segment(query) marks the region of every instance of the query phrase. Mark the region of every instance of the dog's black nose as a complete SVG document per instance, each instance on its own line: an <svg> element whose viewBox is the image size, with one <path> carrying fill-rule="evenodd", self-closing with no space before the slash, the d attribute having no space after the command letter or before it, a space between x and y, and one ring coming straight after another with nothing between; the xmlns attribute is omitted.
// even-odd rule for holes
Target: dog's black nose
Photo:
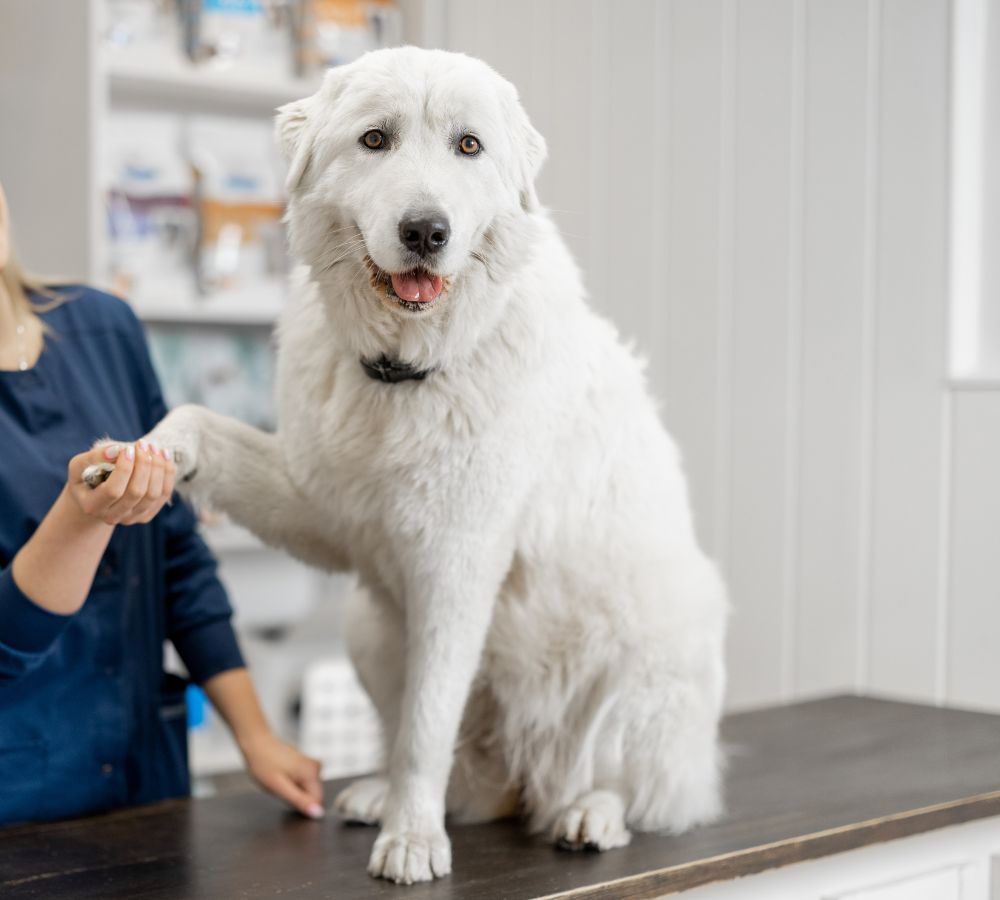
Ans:
<svg viewBox="0 0 1000 900"><path fill-rule="evenodd" d="M423 257L436 253L446 246L450 237L450 226L447 220L443 215L436 213L423 214L401 221L399 227L399 234L401 242L410 250Z"/></svg>

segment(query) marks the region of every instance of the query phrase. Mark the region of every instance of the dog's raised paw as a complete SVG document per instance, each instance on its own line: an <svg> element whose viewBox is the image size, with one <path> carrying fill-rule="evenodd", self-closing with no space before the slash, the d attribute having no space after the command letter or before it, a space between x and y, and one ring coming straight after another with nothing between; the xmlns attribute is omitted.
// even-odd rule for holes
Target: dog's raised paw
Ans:
<svg viewBox="0 0 1000 900"><path fill-rule="evenodd" d="M553 841L563 849L578 850L586 849L602 851L625 846L630 842L631 837L624 820L624 806L620 797L612 791L600 790L584 794L561 813L553 830Z"/></svg>
<svg viewBox="0 0 1000 900"><path fill-rule="evenodd" d="M170 451L177 469L177 481L180 486L192 480L197 472L202 421L202 409L192 405L184 405L171 412L145 438Z"/></svg>
<svg viewBox="0 0 1000 900"><path fill-rule="evenodd" d="M443 830L428 833L408 832L400 833L382 830L375 842L368 866L369 875L402 884L410 884L429 881L451 873L451 851L449 839Z"/></svg>
<svg viewBox="0 0 1000 900"><path fill-rule="evenodd" d="M341 791L334 801L334 810L348 822L372 825L377 825L381 820L388 787L387 779L378 775L356 780Z"/></svg>

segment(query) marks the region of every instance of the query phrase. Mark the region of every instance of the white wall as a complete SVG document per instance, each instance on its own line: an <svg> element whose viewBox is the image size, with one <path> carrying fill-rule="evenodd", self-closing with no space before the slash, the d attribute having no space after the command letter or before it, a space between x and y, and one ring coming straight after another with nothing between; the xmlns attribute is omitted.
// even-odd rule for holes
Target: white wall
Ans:
<svg viewBox="0 0 1000 900"><path fill-rule="evenodd" d="M93 3L62 0L0 0L0 174L12 213L16 218L14 241L23 259L34 271L76 279L87 277L105 224L94 186L98 164L96 135L101 104L93 61L97 43L98 23Z"/></svg>
<svg viewBox="0 0 1000 900"><path fill-rule="evenodd" d="M736 610L730 644L731 704L746 705L845 688L1000 709L1000 657L991 638L1000 624L1000 392L952 392L947 383L950 19L949 0L555 0L443 0L443 45L483 57L514 81L551 151L539 188L585 269L593 299L650 358L651 383L686 454L702 539L728 572Z"/></svg>

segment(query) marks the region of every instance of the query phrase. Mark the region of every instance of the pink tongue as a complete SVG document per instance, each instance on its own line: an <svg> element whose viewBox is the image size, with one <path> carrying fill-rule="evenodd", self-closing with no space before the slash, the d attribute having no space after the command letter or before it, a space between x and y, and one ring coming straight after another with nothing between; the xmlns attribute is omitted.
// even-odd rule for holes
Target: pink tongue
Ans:
<svg viewBox="0 0 1000 900"><path fill-rule="evenodd" d="M440 294L442 287L442 277L435 275L431 275L425 272L420 271L390 275L393 289L399 298L412 302L428 302L433 300Z"/></svg>

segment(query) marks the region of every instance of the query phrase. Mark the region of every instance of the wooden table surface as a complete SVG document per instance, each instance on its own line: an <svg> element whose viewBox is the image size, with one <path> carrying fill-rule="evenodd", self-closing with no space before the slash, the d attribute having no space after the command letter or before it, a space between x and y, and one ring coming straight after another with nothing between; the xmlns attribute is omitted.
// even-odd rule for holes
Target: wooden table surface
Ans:
<svg viewBox="0 0 1000 900"><path fill-rule="evenodd" d="M629 847L604 854L562 852L526 834L516 821L452 828L454 874L434 884L400 887L368 878L364 869L376 830L340 824L334 817L322 822L307 821L283 812L274 800L255 792L213 799L172 801L98 817L0 830L0 897L9 900L72 898L212 898L381 898L489 900L556 896L598 898L644 898L1000 813L1000 717L848 696L729 716L724 725L724 738L730 749L726 816L720 823L677 837L637 835Z"/></svg>

